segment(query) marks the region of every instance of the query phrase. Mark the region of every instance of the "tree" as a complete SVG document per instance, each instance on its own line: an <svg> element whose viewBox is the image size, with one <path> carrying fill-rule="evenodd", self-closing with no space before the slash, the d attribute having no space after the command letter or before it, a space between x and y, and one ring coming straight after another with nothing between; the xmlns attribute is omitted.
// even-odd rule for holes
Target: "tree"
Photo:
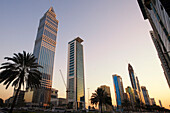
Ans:
<svg viewBox="0 0 170 113"><path fill-rule="evenodd" d="M8 88L11 83L12 83L12 88L13 86L16 90L17 88L16 93L14 97L13 102L10 109L9 113L12 113L18 94L21 89L21 86L26 86L26 88L36 88L40 86L41 75L42 73L37 69L43 67L37 64L39 63L36 63L36 59L37 60L34 55L30 53L26 53L24 50L22 55L22 53L21 53L16 54L15 52L13 57L7 57L3 58L6 59L11 62L2 63L0 69L2 70L0 74L0 83L4 82L3 83L3 85L6 85L6 89Z"/></svg>
<svg viewBox="0 0 170 113"><path fill-rule="evenodd" d="M112 105L111 101L111 97L101 88L99 88L95 91L96 92L92 94L91 99L91 104L99 105L99 107L101 111L101 113L102 113L102 105L108 105L106 104L111 105Z"/></svg>

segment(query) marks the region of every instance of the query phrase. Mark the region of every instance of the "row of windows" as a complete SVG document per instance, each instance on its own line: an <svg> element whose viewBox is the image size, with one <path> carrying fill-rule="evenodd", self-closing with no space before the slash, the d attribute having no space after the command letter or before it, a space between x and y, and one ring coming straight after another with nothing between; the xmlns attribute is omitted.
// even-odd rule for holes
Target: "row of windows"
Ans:
<svg viewBox="0 0 170 113"><path fill-rule="evenodd" d="M54 23L58 25L58 22L57 22L52 19L50 18L52 17L47 16L48 18L49 19L54 22Z"/></svg>
<svg viewBox="0 0 170 113"><path fill-rule="evenodd" d="M48 22L57 28L58 26L57 25L50 21L50 19L47 19Z"/></svg>
<svg viewBox="0 0 170 113"><path fill-rule="evenodd" d="M75 66L73 65L68 66L71 68Z"/></svg>
<svg viewBox="0 0 170 113"><path fill-rule="evenodd" d="M74 60L74 56L73 56L69 58L71 59L69 60Z"/></svg>
<svg viewBox="0 0 170 113"><path fill-rule="evenodd" d="M165 34L168 38L169 42L170 40L168 32L163 24L163 23L158 14L155 8L152 4L153 3L150 4L156 17L160 24Z"/></svg>
<svg viewBox="0 0 170 113"><path fill-rule="evenodd" d="M72 71L69 71L69 73L74 73L74 70L70 70Z"/></svg>
<svg viewBox="0 0 170 113"><path fill-rule="evenodd" d="M74 53L74 48L72 49L70 49L70 53Z"/></svg>
<svg viewBox="0 0 170 113"><path fill-rule="evenodd" d="M70 65L74 64L74 62L71 62Z"/></svg>
<svg viewBox="0 0 170 113"><path fill-rule="evenodd" d="M55 42L56 40L56 36L47 30L45 28L44 32L44 36L45 35L50 38L54 40Z"/></svg>
<svg viewBox="0 0 170 113"><path fill-rule="evenodd" d="M70 47L70 51L74 51L74 46L72 47Z"/></svg>
<svg viewBox="0 0 170 113"><path fill-rule="evenodd" d="M71 45L70 43L70 48L73 48L74 47L74 43L72 43Z"/></svg>
<svg viewBox="0 0 170 113"><path fill-rule="evenodd" d="M68 70L73 70L75 68L73 67Z"/></svg>
<svg viewBox="0 0 170 113"><path fill-rule="evenodd" d="M74 42L70 44L71 46L74 45Z"/></svg>
<svg viewBox="0 0 170 113"><path fill-rule="evenodd" d="M74 49L72 49L71 48L70 53L74 52Z"/></svg>
<svg viewBox="0 0 170 113"><path fill-rule="evenodd" d="M75 54L73 53L75 52L72 52L71 51L70 56Z"/></svg>
<svg viewBox="0 0 170 113"><path fill-rule="evenodd" d="M69 79L69 92L68 93L69 99L73 99L74 97L74 78L70 78L72 79Z"/></svg>
<svg viewBox="0 0 170 113"><path fill-rule="evenodd" d="M70 67L69 76L74 76L74 42L70 44Z"/></svg>
<svg viewBox="0 0 170 113"><path fill-rule="evenodd" d="M69 76L74 76L74 73L70 73Z"/></svg>
<svg viewBox="0 0 170 113"><path fill-rule="evenodd" d="M75 56L73 55L75 54L71 55L70 54L70 58Z"/></svg>
<svg viewBox="0 0 170 113"><path fill-rule="evenodd" d="M49 29L56 33L57 33L57 31L48 25L46 24L45 26Z"/></svg>
<svg viewBox="0 0 170 113"><path fill-rule="evenodd" d="M74 62L74 59L73 59L71 60L70 61L70 62Z"/></svg>

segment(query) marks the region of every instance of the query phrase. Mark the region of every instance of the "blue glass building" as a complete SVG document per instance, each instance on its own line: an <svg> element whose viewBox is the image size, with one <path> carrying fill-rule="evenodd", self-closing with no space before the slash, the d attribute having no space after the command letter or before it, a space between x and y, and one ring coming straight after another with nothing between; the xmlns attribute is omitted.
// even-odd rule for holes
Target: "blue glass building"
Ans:
<svg viewBox="0 0 170 113"><path fill-rule="evenodd" d="M113 77L114 86L116 97L117 106L119 109L122 105L122 103L124 99L124 91L123 87L122 78L119 76L115 74L116 75L111 76Z"/></svg>
<svg viewBox="0 0 170 113"><path fill-rule="evenodd" d="M67 101L70 107L70 109L78 110L80 109L84 109L85 107L85 92L84 75L84 66L83 49L83 45L81 43L84 41L81 38L77 37L77 38L73 40L68 43L68 59L67 76Z"/></svg>
<svg viewBox="0 0 170 113"><path fill-rule="evenodd" d="M53 74L53 70L54 60L56 45L56 40L58 28L58 20L56 19L56 15L52 7L44 14L44 15L40 20L38 31L36 39L33 53L37 59L38 64L39 64L44 67L39 69L42 74L41 87L38 89L33 90L33 95L30 102L32 101L32 103L37 103L44 106L48 104L48 102L50 102L51 91Z"/></svg>

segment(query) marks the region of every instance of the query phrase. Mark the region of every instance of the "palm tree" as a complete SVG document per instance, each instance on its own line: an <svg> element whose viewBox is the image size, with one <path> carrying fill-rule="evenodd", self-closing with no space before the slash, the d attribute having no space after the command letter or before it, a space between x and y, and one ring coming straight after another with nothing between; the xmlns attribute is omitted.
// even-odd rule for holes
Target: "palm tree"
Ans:
<svg viewBox="0 0 170 113"><path fill-rule="evenodd" d="M102 113L102 106L104 105L108 105L106 104L111 105L112 105L111 101L111 97L101 88L99 88L95 91L96 92L92 94L91 99L91 104L95 105L93 104L98 105L99 103L99 107L101 111L101 113Z"/></svg>
<svg viewBox="0 0 170 113"><path fill-rule="evenodd" d="M0 73L0 83L4 82L3 83L3 85L6 85L6 89L8 88L11 83L14 88L17 89L9 113L12 113L13 109L14 108L17 97L22 85L24 89L25 84L26 86L26 88L36 88L40 86L41 74L43 74L39 71L38 70L39 66L41 68L43 67L37 64L39 63L36 63L36 59L34 55L30 53L26 53L24 50L22 55L22 53L17 53L19 54L14 53L14 55L11 59L11 57L7 57L3 58L6 59L11 62L2 63L0 68L2 71Z"/></svg>

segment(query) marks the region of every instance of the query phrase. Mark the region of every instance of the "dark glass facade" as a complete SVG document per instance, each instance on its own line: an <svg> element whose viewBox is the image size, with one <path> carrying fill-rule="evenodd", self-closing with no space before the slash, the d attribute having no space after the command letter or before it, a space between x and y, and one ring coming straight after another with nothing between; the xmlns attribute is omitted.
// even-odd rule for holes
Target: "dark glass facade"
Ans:
<svg viewBox="0 0 170 113"><path fill-rule="evenodd" d="M67 97L67 101L71 106L72 109L76 110L80 109L84 109L85 107L85 94L84 77L84 67L83 50L83 45L80 43L84 41L81 38L77 37L77 38L73 40L68 43L68 66L67 83L67 92L68 90Z"/></svg>
<svg viewBox="0 0 170 113"><path fill-rule="evenodd" d="M135 98L137 99L138 98L139 100L139 93L136 80L135 77L133 68L129 63L128 65L128 69L131 82L133 90L134 90Z"/></svg>
<svg viewBox="0 0 170 113"><path fill-rule="evenodd" d="M158 55L162 64L161 64L163 68L165 76L167 80L169 86L170 88L170 16L169 18L170 12L170 0L137 0L141 10L144 17L144 19L148 19L152 27L153 31L153 33L151 33L151 37L152 37L154 44L158 53ZM154 34L154 38L153 36Z"/></svg>
<svg viewBox="0 0 170 113"><path fill-rule="evenodd" d="M39 69L42 73L41 87L38 89L34 90L32 103L38 103L43 105L48 103L50 100L50 96L52 84L53 70L54 60L56 44L56 40L58 28L58 20L56 19L56 15L52 7L44 14L44 15L40 20L38 31L35 43L34 52L33 52L35 56L37 59L38 64L39 64L44 67Z"/></svg>

